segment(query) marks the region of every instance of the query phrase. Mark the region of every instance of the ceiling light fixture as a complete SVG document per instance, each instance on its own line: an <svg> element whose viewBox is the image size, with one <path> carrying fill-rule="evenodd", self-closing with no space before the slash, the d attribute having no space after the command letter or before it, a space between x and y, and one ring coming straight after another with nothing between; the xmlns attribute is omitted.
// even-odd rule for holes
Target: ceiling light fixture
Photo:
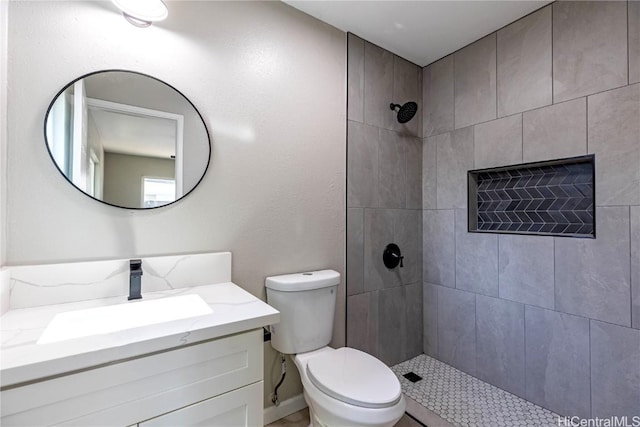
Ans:
<svg viewBox="0 0 640 427"><path fill-rule="evenodd" d="M126 20L135 26L143 28L148 27L154 22L164 20L168 15L168 10L165 4L162 0L111 0L121 11Z"/></svg>

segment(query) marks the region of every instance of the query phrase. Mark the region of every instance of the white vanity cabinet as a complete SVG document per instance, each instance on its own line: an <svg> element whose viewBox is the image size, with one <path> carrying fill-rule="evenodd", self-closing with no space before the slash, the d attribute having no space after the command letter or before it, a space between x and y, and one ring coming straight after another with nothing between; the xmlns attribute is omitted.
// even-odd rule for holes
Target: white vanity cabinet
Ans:
<svg viewBox="0 0 640 427"><path fill-rule="evenodd" d="M0 426L104 426L115 427L160 426L183 427L195 425L214 426L263 426L263 326L279 323L279 312L231 281L231 253L223 252L142 258L144 277L142 300L129 301L122 291L128 278L130 261L126 259L15 267L10 269L11 295L9 310L0 316Z"/></svg>
<svg viewBox="0 0 640 427"><path fill-rule="evenodd" d="M14 426L54 425L59 426L138 426L142 427L203 425L208 426L263 426L263 357L262 328L206 341L118 361L42 380L6 388L1 393L2 415L0 424L5 427Z"/></svg>
<svg viewBox="0 0 640 427"><path fill-rule="evenodd" d="M263 385L261 381L224 394L138 424L139 427L164 427L187 426L220 426L229 427L262 426L263 415L261 406L252 404L257 401L262 402Z"/></svg>

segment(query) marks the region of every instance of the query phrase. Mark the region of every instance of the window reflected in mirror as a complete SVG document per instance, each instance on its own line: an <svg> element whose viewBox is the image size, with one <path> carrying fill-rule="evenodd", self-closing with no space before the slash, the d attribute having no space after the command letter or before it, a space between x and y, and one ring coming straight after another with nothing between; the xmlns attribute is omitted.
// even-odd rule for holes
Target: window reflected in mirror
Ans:
<svg viewBox="0 0 640 427"><path fill-rule="evenodd" d="M176 182L172 179L143 177L143 198L142 203L143 207L148 208L160 206L170 203L175 200L176 186Z"/></svg>

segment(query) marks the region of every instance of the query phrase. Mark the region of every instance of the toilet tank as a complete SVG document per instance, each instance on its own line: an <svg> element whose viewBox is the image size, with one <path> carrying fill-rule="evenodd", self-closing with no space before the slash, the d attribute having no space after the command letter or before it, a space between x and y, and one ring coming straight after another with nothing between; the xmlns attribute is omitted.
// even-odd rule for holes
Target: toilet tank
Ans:
<svg viewBox="0 0 640 427"><path fill-rule="evenodd" d="M340 274L332 269L268 277L265 282L268 303L280 312L280 323L271 326L271 343L273 348L282 353L289 354L296 354L311 351L328 345L332 336L337 288L340 281Z"/></svg>

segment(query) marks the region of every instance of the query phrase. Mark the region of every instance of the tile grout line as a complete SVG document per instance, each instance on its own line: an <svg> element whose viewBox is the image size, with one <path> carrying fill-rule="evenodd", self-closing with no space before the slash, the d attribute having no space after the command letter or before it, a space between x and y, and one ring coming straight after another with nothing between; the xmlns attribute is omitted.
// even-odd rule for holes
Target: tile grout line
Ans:
<svg viewBox="0 0 640 427"><path fill-rule="evenodd" d="M364 282L365 272L365 242L366 236L365 238L366 233L365 224L365 216L366 218L365 212L366 208L362 208L361 216L362 226L362 254L361 258L362 266L362 290L364 294L365 292L365 286Z"/></svg>
<svg viewBox="0 0 640 427"><path fill-rule="evenodd" d="M439 323L438 318L439 320L439 292L438 287L435 287L436 297L436 329L436 349L435 354L436 352L437 357L440 357L440 338Z"/></svg>
<svg viewBox="0 0 640 427"><path fill-rule="evenodd" d="M435 192L436 197L435 204L437 210L438 208L438 158L438 150L437 150L439 143L438 145L438 140L435 140Z"/></svg>
<svg viewBox="0 0 640 427"><path fill-rule="evenodd" d="M478 345L478 332L477 299L477 294L474 293L474 317L475 321L474 324L474 350L475 354L473 371L475 376L479 374L478 371L478 353L477 349Z"/></svg>
<svg viewBox="0 0 640 427"><path fill-rule="evenodd" d="M376 133L377 137L375 142L376 146L375 153L376 151L376 161L377 171L375 180L374 185L375 186L374 199L373 203L375 207L382 208L381 203L379 192L380 174L380 146L382 138L381 132L381 128L376 128Z"/></svg>
<svg viewBox="0 0 640 427"><path fill-rule="evenodd" d="M362 104L363 120L363 124L367 124L367 119L365 114L366 110L366 92L367 94L366 85L366 53L367 49L366 48L367 44L366 40L362 39L363 41L363 47L362 51L363 55L363 64L362 68L363 72L362 79L363 83L362 84L363 91L362 92Z"/></svg>
<svg viewBox="0 0 640 427"><path fill-rule="evenodd" d="M521 114L521 161L522 163L526 162L524 160L524 112L519 113Z"/></svg>
<svg viewBox="0 0 640 427"><path fill-rule="evenodd" d="M495 86L496 84L495 91L495 120L499 119L498 110L498 31L495 31L495 50L496 54L495 69L495 77L496 81Z"/></svg>
<svg viewBox="0 0 640 427"><path fill-rule="evenodd" d="M527 324L526 319L527 305L523 303L523 328L524 334L523 339L524 343L523 354L524 363L523 370L524 389L523 391L526 398L528 396L527 389Z"/></svg>
<svg viewBox="0 0 640 427"><path fill-rule="evenodd" d="M454 263L453 265L454 269L454 279L453 288L457 288L457 236L456 211L455 206L452 210L453 218L453 222L454 226L453 229L454 251L454 255L453 259Z"/></svg>
<svg viewBox="0 0 640 427"><path fill-rule="evenodd" d="M366 70L366 42L364 39L360 39L363 41L362 46L362 100L361 104L363 117L362 116L363 124L367 123L366 122L365 117L365 104L366 106L365 97L365 86L366 80L365 82Z"/></svg>
<svg viewBox="0 0 640 427"><path fill-rule="evenodd" d="M500 298L500 250L500 235L498 235L496 236L497 240L497 250L498 266L498 270L497 274L498 278L497 277L498 289L498 294L497 298Z"/></svg>
<svg viewBox="0 0 640 427"><path fill-rule="evenodd" d="M568 316L588 320L586 321L591 321L591 320L609 325L622 328L637 330L638 329L618 323L616 323L598 318L593 318L583 315L569 312L559 311L559 309L551 308L546 307L527 303L520 303L532 308L545 311L551 312L565 316ZM507 299L505 299L506 301L515 302L519 303L519 301ZM466 291L469 292L474 292L472 291Z"/></svg>
<svg viewBox="0 0 640 427"><path fill-rule="evenodd" d="M521 114L533 112L546 109L555 106L585 98L610 92L625 88L629 86L640 85L640 82L636 82L629 85L625 84L607 89L592 93L583 94L575 97L563 100L546 105L528 109L501 117L500 119L505 118ZM464 128L493 122L499 119L490 119L467 125L461 128L460 129L464 129ZM440 133L434 134L428 137L440 136L447 134L459 129L455 129L448 131L444 131ZM369 126L378 127L375 125L367 124Z"/></svg>
<svg viewBox="0 0 640 427"><path fill-rule="evenodd" d="M589 413L590 417L592 413L593 400L592 397L593 385L592 387L593 375L592 357L591 353L592 351L591 334L591 324L592 322L590 318L588 322L589 332L589 394L590 396Z"/></svg>
<svg viewBox="0 0 640 427"><path fill-rule="evenodd" d="M585 96L585 144L586 154L590 153L589 152L589 96ZM594 199L594 211L596 206L596 201ZM594 175L594 182L595 180L595 173ZM594 158L594 162L595 164L595 160Z"/></svg>
<svg viewBox="0 0 640 427"><path fill-rule="evenodd" d="M453 127L451 131L451 132L456 130L456 119L455 111L456 89L456 77L455 73L456 67L455 68L456 60L456 56L455 52L452 56L452 77L453 101L452 105Z"/></svg>
<svg viewBox="0 0 640 427"><path fill-rule="evenodd" d="M554 81L554 23L554 9L555 5L551 4L550 9L551 7L551 64L551 105L555 105Z"/></svg>
<svg viewBox="0 0 640 427"><path fill-rule="evenodd" d="M633 289L633 284L634 280L633 273L633 262L632 253L633 249L632 244L632 225L631 223L633 219L632 216L632 206L629 206L629 255L630 263L629 267L630 277L629 301L630 305L630 325L633 330L634 326L634 321L633 298L634 294Z"/></svg>
<svg viewBox="0 0 640 427"><path fill-rule="evenodd" d="M556 251L556 241L557 237L552 237L553 243L552 247L553 261L553 281L554 289L553 308L554 312L556 309L556 291L557 293L556 286L556 255L555 257Z"/></svg>

